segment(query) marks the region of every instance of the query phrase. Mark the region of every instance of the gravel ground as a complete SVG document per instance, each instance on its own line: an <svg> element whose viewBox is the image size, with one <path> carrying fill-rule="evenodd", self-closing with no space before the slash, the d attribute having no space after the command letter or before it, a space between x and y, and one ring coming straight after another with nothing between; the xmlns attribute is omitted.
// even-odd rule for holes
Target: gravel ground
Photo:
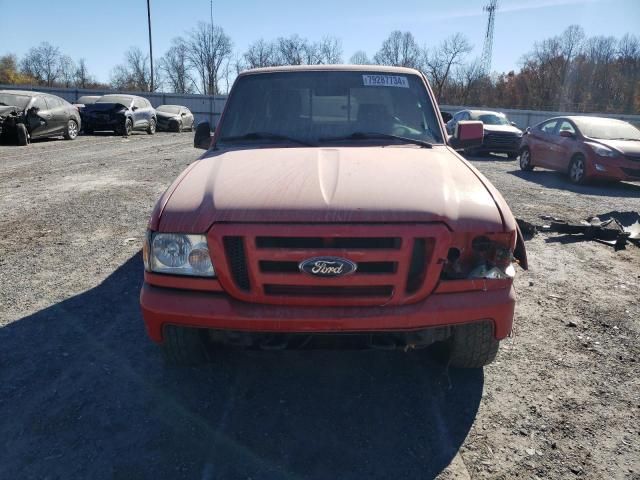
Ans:
<svg viewBox="0 0 640 480"><path fill-rule="evenodd" d="M102 136L36 142L28 147L0 146L0 436L0 478L220 478L442 478L640 479L640 436L639 323L640 249L632 246L621 253L601 244L541 234L527 242L531 269L517 275L518 300L515 335L503 343L497 362L480 371L447 370L423 355L373 351L225 352L210 366L192 369L166 369L156 346L146 338L137 305L142 265L139 251L148 216L160 192L198 155L190 134L135 135L129 138ZM539 213L576 220L614 210L640 210L640 184L571 187L558 173L539 171L520 173L513 162L495 157L472 160L504 194L516 215L535 222Z"/></svg>

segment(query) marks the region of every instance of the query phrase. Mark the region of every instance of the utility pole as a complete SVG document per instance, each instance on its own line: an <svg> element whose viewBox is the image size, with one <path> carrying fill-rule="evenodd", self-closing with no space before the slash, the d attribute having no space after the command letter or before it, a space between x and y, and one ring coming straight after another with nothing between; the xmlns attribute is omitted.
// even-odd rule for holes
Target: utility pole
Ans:
<svg viewBox="0 0 640 480"><path fill-rule="evenodd" d="M148 20L149 45L150 55L150 71L151 75L150 84L150 92L154 92L154 78L153 59L152 40L151 25L150 4L150 0L147 0Z"/></svg>

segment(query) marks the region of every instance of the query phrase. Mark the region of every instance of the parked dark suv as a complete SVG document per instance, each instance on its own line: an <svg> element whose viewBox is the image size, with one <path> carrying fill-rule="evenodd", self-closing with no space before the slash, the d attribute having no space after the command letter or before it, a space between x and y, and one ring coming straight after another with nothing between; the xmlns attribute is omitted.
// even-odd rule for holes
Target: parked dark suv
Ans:
<svg viewBox="0 0 640 480"><path fill-rule="evenodd" d="M117 94L109 94L101 97L92 105L86 105L83 110L84 132L90 134L96 131L113 131L118 134L128 136L135 130L145 131L149 134L154 134L156 130L157 119L155 110L147 99L133 95Z"/></svg>
<svg viewBox="0 0 640 480"><path fill-rule="evenodd" d="M451 120L448 121L446 125L448 134L453 134L455 130L456 125L459 121L474 120L481 121L484 126L484 139L481 146L465 150L465 154L472 155L476 155L486 153L506 153L509 158L516 158L518 155L523 132L515 126L515 123L509 121L503 113L491 111L477 110L464 110L456 113Z"/></svg>
<svg viewBox="0 0 640 480"><path fill-rule="evenodd" d="M66 139L71 140L75 139L79 131L81 122L78 110L64 99L53 95L38 92L15 90L0 90L0 135L5 139L9 138L21 145L27 145L31 139L49 137L62 136Z"/></svg>

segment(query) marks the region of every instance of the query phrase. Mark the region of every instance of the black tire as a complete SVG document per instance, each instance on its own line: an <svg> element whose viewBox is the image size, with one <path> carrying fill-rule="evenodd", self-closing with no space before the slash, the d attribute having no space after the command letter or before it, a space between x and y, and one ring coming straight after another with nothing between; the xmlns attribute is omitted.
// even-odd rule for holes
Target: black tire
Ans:
<svg viewBox="0 0 640 480"><path fill-rule="evenodd" d="M122 131L122 135L126 137L130 136L132 134L133 128L133 123L131 119L127 118L125 121L125 123Z"/></svg>
<svg viewBox="0 0 640 480"><path fill-rule="evenodd" d="M24 146L28 145L29 141L28 133L27 129L25 125L19 122L16 126L17 142L18 146Z"/></svg>
<svg viewBox="0 0 640 480"><path fill-rule="evenodd" d="M453 337L450 341L449 363L452 367L461 368L480 368L494 361L499 348L499 341L494 338L493 325L491 322L479 322L455 327Z"/></svg>
<svg viewBox="0 0 640 480"><path fill-rule="evenodd" d="M572 158L570 163L568 173L570 182L576 184L584 184L587 182L586 169L586 162L585 158L581 155L577 155Z"/></svg>
<svg viewBox="0 0 640 480"><path fill-rule="evenodd" d="M79 130L78 125L78 124L75 119L71 119L67 122L67 126L64 133L64 138L67 140L74 140L78 135Z"/></svg>
<svg viewBox="0 0 640 480"><path fill-rule="evenodd" d="M150 121L146 131L147 131L148 134L151 135L155 134L156 130L156 120L152 118Z"/></svg>
<svg viewBox="0 0 640 480"><path fill-rule="evenodd" d="M531 171L535 168L534 167L531 162L531 154L529 149L527 148L523 148L520 153L520 158L519 165L521 170L524 171Z"/></svg>
<svg viewBox="0 0 640 480"><path fill-rule="evenodd" d="M517 158L519 154L518 152L509 152L511 153L507 153L507 157L512 160Z"/></svg>
<svg viewBox="0 0 640 480"><path fill-rule="evenodd" d="M167 364L175 366L192 366L199 365L206 362L208 358L207 346L204 338L205 330L199 329L169 325L164 327L164 342L162 346L164 356Z"/></svg>
<svg viewBox="0 0 640 480"><path fill-rule="evenodd" d="M464 149L464 151L463 152L465 156L481 156L484 154L483 153L479 148L475 147L474 148Z"/></svg>

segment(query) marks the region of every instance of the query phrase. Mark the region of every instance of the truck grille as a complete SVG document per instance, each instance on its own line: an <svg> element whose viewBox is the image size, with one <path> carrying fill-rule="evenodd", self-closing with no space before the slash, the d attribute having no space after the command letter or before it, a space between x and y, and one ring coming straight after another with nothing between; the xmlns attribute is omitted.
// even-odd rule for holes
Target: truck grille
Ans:
<svg viewBox="0 0 640 480"><path fill-rule="evenodd" d="M517 149L520 143L521 138L514 134L510 133L485 133L483 143L483 147L506 148L510 148Z"/></svg>
<svg viewBox="0 0 640 480"><path fill-rule="evenodd" d="M256 303L329 306L356 305L404 304L414 302L425 297L434 289L439 277L441 265L438 261L446 256L449 240L448 228L440 224L352 225L332 224L318 225L275 224L271 225L241 224L215 224L209 232L212 254L218 277L225 291L239 300ZM333 256L351 260L358 265L356 272L347 276L320 277L301 272L298 266L301 261L318 256Z"/></svg>

